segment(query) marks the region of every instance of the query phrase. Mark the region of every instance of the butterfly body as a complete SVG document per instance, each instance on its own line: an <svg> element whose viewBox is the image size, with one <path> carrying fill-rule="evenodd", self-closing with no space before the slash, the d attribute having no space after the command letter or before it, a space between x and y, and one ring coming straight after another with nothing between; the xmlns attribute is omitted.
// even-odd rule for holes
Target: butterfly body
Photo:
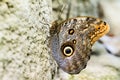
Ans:
<svg viewBox="0 0 120 80"><path fill-rule="evenodd" d="M107 24L99 19L90 17L76 17L78 18L73 18L62 22L62 23L57 25L53 25L50 30L50 36L51 34L50 43L51 52L53 57L56 61L60 68L61 68L66 72L70 74L78 74L81 70L85 68L87 63L90 58L91 48L95 41L99 40L98 39L109 31L109 28Z"/></svg>

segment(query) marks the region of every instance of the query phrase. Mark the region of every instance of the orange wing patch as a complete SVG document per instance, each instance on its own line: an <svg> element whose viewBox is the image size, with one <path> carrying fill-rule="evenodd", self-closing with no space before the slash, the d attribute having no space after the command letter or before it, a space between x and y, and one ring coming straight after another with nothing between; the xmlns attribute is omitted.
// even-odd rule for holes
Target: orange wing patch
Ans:
<svg viewBox="0 0 120 80"><path fill-rule="evenodd" d="M93 24L94 28L95 28L95 32L94 35L91 36L91 44L94 44L99 38L108 33L110 29L109 25L105 22L101 21L99 21L98 24Z"/></svg>

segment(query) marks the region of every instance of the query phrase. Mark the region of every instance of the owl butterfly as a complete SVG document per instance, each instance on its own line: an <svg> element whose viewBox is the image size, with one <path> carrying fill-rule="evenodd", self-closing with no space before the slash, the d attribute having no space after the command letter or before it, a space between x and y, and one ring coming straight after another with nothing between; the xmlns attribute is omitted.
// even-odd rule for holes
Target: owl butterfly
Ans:
<svg viewBox="0 0 120 80"><path fill-rule="evenodd" d="M50 33L51 37L50 38L50 44L51 52L53 57L56 61L60 68L64 70L66 72L70 74L78 74L81 70L85 68L89 59L90 59L91 49L92 45L102 36L106 34L109 30L109 27L107 23L97 18L91 17L76 17L78 18L74 18L66 20L59 24L55 24L51 26Z"/></svg>

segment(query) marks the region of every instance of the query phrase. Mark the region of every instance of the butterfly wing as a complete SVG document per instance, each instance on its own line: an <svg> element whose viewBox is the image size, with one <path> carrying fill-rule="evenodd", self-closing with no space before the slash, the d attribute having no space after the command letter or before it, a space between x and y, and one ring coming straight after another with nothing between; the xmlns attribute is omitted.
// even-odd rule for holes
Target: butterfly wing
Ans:
<svg viewBox="0 0 120 80"><path fill-rule="evenodd" d="M51 37L50 40L50 44L51 52L53 56L53 57L56 61L60 67L61 68L66 72L70 74L78 74L81 70L85 68L88 61L90 57L91 49L92 46L98 39L109 31L109 25L99 19L91 17L76 17L78 18L73 18L62 22L61 24L52 26L50 30Z"/></svg>

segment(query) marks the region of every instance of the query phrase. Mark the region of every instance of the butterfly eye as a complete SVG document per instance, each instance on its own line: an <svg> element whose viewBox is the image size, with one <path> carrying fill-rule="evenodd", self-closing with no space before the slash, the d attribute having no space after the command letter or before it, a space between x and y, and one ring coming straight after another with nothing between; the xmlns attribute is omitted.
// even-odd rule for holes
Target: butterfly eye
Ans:
<svg viewBox="0 0 120 80"><path fill-rule="evenodd" d="M65 48L64 46L63 54L68 57L72 55L73 53L73 48L70 46L66 46Z"/></svg>

